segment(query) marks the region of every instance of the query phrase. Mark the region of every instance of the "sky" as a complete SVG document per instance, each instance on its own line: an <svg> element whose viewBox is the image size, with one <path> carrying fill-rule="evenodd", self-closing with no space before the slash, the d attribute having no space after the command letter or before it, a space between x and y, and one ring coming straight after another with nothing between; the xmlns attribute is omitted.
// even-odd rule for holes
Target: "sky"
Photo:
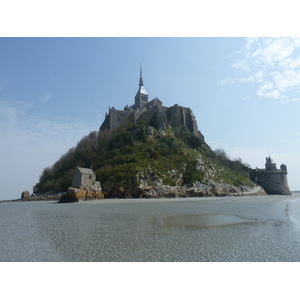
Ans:
<svg viewBox="0 0 300 300"><path fill-rule="evenodd" d="M199 129L212 149L223 149L231 159L240 158L252 167L264 168L265 158L270 155L279 168L283 162L288 167L288 181L291 191L300 189L298 180L300 139L299 111L300 103L300 38L183 37L111 37L77 38L1 37L0 43L0 137L2 141L0 151L0 167L1 171L0 200L19 198L23 190L30 190L37 183L44 168L51 166L64 154L90 132L99 129L109 108L123 109L125 105L133 104L139 81L140 62L142 64L144 84L150 99L157 97L168 107L177 104L191 108L197 120Z"/></svg>

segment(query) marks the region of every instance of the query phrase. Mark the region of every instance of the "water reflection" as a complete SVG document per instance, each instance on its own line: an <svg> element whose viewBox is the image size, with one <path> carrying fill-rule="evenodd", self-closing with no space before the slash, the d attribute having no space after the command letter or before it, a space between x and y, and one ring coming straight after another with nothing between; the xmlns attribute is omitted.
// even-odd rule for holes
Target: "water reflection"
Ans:
<svg viewBox="0 0 300 300"><path fill-rule="evenodd" d="M166 228L173 227L184 229L195 228L203 227L203 228L219 226L226 226L244 223L250 223L255 222L255 220L241 217L236 215L220 214L201 214L199 215L184 215L172 216L166 217L162 219L162 226Z"/></svg>

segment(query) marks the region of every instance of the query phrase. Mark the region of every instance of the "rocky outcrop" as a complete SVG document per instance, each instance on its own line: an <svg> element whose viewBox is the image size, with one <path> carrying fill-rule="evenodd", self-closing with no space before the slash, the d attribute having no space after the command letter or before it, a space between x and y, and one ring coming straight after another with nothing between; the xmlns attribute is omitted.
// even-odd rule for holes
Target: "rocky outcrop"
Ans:
<svg viewBox="0 0 300 300"><path fill-rule="evenodd" d="M201 197L224 196L242 196L244 192L251 190L248 186L235 187L226 183L217 183L213 181L209 181L206 183L195 182L192 186L182 185L173 186L161 184L158 180L150 185L145 184L145 182L135 187L131 185L126 187L127 188L121 187L114 187L108 195L108 198L173 198L196 197Z"/></svg>
<svg viewBox="0 0 300 300"><path fill-rule="evenodd" d="M195 169L204 174L204 178L202 182L198 181L188 185L184 182L183 174L185 167L184 165L181 170L173 169L169 170L168 175L160 175L149 167L135 176L131 182L125 182L117 184L114 182L106 182L103 186L103 191L106 198L168 198L191 197L232 196L239 196L251 189L249 186L242 186L236 187L227 183L223 180L217 181L215 179L222 170L222 168L216 166L208 161L205 162L203 157L199 153L196 159ZM172 184L166 184L166 182L172 182Z"/></svg>
<svg viewBox="0 0 300 300"><path fill-rule="evenodd" d="M82 201L90 200L103 199L104 197L104 195L98 190L85 189L81 189L70 187L69 187L66 193L60 198L59 203L66 203Z"/></svg>
<svg viewBox="0 0 300 300"><path fill-rule="evenodd" d="M203 183L194 183L192 187L186 186L188 185L179 186L157 185L153 186L139 187L140 191L140 198L162 198L195 197L200 197L223 196L240 196L249 188L245 187L241 187L237 188L226 183L220 184L216 183L212 181L205 184Z"/></svg>
<svg viewBox="0 0 300 300"><path fill-rule="evenodd" d="M30 197L30 193L27 191L23 191L21 195L21 199L26 199Z"/></svg>
<svg viewBox="0 0 300 300"><path fill-rule="evenodd" d="M39 201L55 201L59 200L61 196L57 195L49 195L46 194L42 195L31 195L28 197L24 197L19 199L7 200L0 201L0 203L7 202L22 202Z"/></svg>

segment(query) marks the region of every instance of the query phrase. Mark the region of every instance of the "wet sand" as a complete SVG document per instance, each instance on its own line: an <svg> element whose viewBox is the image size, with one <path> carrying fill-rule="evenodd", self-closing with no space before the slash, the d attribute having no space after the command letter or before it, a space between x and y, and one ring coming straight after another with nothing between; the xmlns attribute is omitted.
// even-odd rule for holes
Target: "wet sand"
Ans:
<svg viewBox="0 0 300 300"><path fill-rule="evenodd" d="M299 197L291 196L243 196L245 197L164 199L122 199L90 201L66 204L60 204L49 202L0 203L0 261L157 261L296 261L300 261L299 247L300 243L300 204Z"/></svg>

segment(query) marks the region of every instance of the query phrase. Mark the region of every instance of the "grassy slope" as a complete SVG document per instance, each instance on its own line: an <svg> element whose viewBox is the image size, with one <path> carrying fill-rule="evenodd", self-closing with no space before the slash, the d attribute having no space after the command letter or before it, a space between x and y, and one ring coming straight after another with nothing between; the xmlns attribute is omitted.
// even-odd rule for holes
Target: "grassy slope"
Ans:
<svg viewBox="0 0 300 300"><path fill-rule="evenodd" d="M168 126L163 135L152 127L152 135L147 134L146 122L139 122L135 125L123 124L123 127L110 132L93 132L81 140L76 147L71 149L64 155L51 167L45 169L34 189L36 193L57 192L64 192L71 184L73 171L75 166L88 167L92 166L101 185L105 186L108 182L116 186L130 184L138 172L142 172L146 169L151 169L156 174L157 178L163 178L163 184L175 185L176 181L169 171L175 169L182 173L185 184L204 180L204 171L195 170L196 158L199 152L206 165L214 169L214 180L218 181L222 180L235 186L242 185L252 185L247 173L247 168L239 161L230 161L224 154L220 155L210 149L197 138L190 134L185 127L172 129Z"/></svg>

